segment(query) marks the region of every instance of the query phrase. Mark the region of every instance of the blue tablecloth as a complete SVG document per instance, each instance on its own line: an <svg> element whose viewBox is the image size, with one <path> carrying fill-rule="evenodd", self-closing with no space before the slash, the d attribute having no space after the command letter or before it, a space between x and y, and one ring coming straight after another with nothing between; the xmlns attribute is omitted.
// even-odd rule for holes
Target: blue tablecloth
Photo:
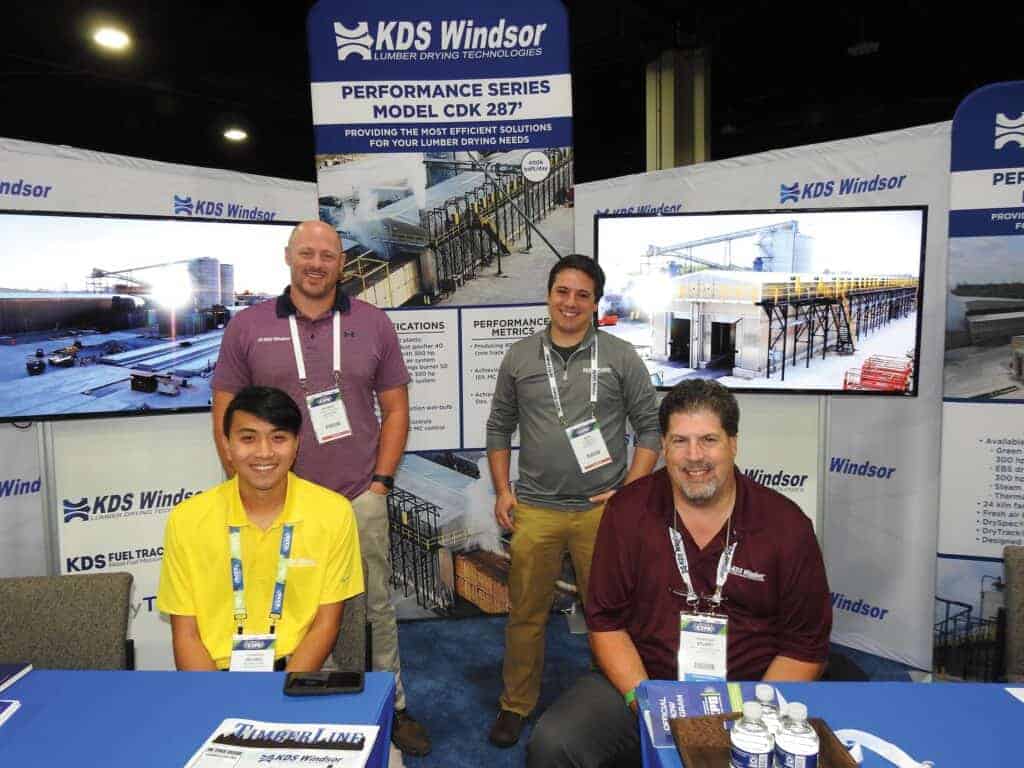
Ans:
<svg viewBox="0 0 1024 768"><path fill-rule="evenodd" d="M938 768L971 768L975 766L1024 765L1024 759L1017 738L1024 727L1024 703L1009 692L1007 685L993 684L941 683L926 684L904 683L780 683L775 686L787 701L800 701L807 705L810 717L824 718L833 731L852 729L870 734L894 745L919 763L929 761ZM658 749L654 747L647 727L641 727L641 743L644 767L649 768L680 768L681 762L674 746ZM684 688L701 689L702 684L654 682L642 684L641 696ZM888 768L893 764L864 747L862 767L867 768ZM653 728L659 728L660 713L643 711L644 718L650 715ZM647 696L653 709L657 695ZM1020 691L1022 686L1008 686Z"/></svg>
<svg viewBox="0 0 1024 768"><path fill-rule="evenodd" d="M387 765L394 697L394 677L389 673L368 673L362 694L292 697L282 694L285 673L122 672L34 670L0 694L0 699L19 699L21 706L0 729L0 767L54 766L155 767L181 768L224 719L235 717L277 722L379 725L381 729L367 765L382 768Z"/></svg>

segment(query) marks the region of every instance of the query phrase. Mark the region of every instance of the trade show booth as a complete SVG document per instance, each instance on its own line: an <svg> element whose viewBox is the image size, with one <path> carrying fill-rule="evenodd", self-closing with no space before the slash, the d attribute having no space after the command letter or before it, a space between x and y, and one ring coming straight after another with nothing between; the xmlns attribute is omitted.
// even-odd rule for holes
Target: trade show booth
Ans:
<svg viewBox="0 0 1024 768"><path fill-rule="evenodd" d="M129 627L138 670L174 669L170 625L155 604L169 510L225 479L211 435L211 381L226 328L242 310L278 296L291 277L282 252L296 223L317 218L336 230L346 255L340 290L387 312L411 378L409 443L388 495L392 597L400 620L478 617L508 612L509 536L495 521L486 426L501 362L510 346L548 324L546 274L571 252L594 257L608 277L595 319L599 329L633 346L659 396L686 379L714 379L736 392L741 411L736 466L744 475L795 502L811 522L824 554L831 600L833 643L881 659L917 680L935 674L992 681L1006 672L1007 587L1003 574L1003 547L1024 544L1024 383L1023 174L1022 83L993 85L973 93L947 122L580 184L574 178L573 126L567 16L561 3L531 3L532 25L481 17L461 27L437 9L422 9L422 22L340 22L338 2L320 2L309 13L309 44L317 184L0 138L0 577L131 572ZM575 575L566 562L553 607L584 633ZM354 18L377 19L381 11L364 2ZM390 713L390 680L374 680ZM511 451L511 480L518 478L518 432Z"/></svg>

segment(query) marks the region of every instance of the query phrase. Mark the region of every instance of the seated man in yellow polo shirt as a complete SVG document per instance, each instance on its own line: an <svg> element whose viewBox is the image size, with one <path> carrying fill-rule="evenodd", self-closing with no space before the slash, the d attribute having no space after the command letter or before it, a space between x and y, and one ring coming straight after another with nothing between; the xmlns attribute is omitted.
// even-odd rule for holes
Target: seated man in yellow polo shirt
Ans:
<svg viewBox="0 0 1024 768"><path fill-rule="evenodd" d="M283 391L267 387L247 387L236 395L223 416L224 445L236 474L230 480L182 502L172 510L167 523L157 608L170 616L175 662L178 670L315 671L321 669L335 643L342 617L343 601L364 591L356 521L347 498L295 476L290 469L297 453L302 414L293 400Z"/></svg>

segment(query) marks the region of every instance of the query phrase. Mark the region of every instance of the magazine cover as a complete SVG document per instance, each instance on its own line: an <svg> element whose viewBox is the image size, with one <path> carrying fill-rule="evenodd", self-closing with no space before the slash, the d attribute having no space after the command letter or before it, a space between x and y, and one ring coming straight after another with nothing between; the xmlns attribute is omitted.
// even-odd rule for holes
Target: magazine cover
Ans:
<svg viewBox="0 0 1024 768"><path fill-rule="evenodd" d="M188 762L185 768L243 768L250 766L301 764L334 768L361 768L365 766L376 739L379 726L332 724L271 723L244 719L226 719Z"/></svg>

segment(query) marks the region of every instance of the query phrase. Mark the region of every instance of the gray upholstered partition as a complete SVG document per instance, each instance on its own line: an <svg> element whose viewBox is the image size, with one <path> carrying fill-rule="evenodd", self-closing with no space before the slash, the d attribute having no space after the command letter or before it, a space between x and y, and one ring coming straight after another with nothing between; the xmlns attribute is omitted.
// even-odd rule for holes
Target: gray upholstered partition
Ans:
<svg viewBox="0 0 1024 768"><path fill-rule="evenodd" d="M1007 679L1013 682L1024 682L1024 546L1006 546L1004 550L1006 625L1006 665Z"/></svg>
<svg viewBox="0 0 1024 768"><path fill-rule="evenodd" d="M345 601L341 626L333 653L334 660L340 670L345 671L366 671L366 596L364 592Z"/></svg>
<svg viewBox="0 0 1024 768"><path fill-rule="evenodd" d="M66 576L10 578L0 579L0 662L28 662L39 668L64 669L128 669L127 634L132 577L128 572Z"/></svg>

